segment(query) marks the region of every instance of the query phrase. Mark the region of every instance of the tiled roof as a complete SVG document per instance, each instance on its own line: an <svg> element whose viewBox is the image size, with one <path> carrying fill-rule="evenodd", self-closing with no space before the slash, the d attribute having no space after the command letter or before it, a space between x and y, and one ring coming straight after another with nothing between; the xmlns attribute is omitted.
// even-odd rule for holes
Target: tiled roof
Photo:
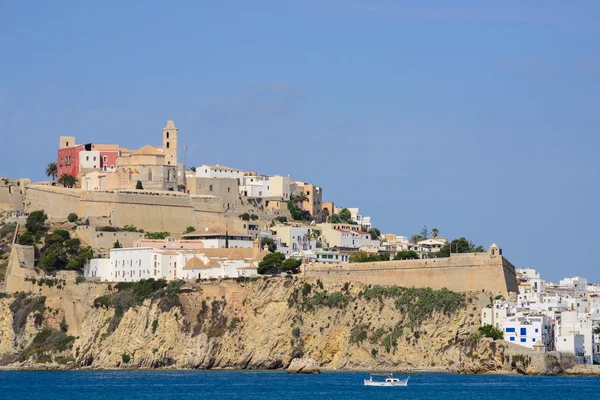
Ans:
<svg viewBox="0 0 600 400"><path fill-rule="evenodd" d="M163 155L165 154L161 152L155 148L149 145L146 145L141 148L137 150L132 152L132 155Z"/></svg>

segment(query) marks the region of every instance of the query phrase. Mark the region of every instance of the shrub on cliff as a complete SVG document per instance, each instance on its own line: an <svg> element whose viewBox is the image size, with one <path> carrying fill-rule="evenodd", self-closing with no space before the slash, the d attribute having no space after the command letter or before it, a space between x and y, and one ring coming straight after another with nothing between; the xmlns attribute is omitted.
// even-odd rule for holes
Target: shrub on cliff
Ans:
<svg viewBox="0 0 600 400"><path fill-rule="evenodd" d="M478 328L478 332L481 333L482 336L486 337L491 338L494 340L503 339L503 331L491 325L485 325L483 326Z"/></svg>
<svg viewBox="0 0 600 400"><path fill-rule="evenodd" d="M38 297L30 296L20 291L9 307L13 315L12 327L15 334L20 335L24 332L24 328L28 318L31 313L36 313L42 316L45 310L45 302L46 298L42 296Z"/></svg>
<svg viewBox="0 0 600 400"><path fill-rule="evenodd" d="M163 240L170 236L170 232L146 232L145 234L145 238L149 239L158 240Z"/></svg>
<svg viewBox="0 0 600 400"><path fill-rule="evenodd" d="M44 225L48 217L43 210L38 210L30 213L26 220L25 227L32 235L37 236L46 229Z"/></svg>
<svg viewBox="0 0 600 400"><path fill-rule="evenodd" d="M68 222L72 223L76 221L78 218L77 214L75 213L70 213L67 218Z"/></svg>
<svg viewBox="0 0 600 400"><path fill-rule="evenodd" d="M51 356L47 353L59 352L67 350L71 348L76 338L68 335L64 332L48 328L43 328L34 338L30 345L23 353L21 357L22 360L26 360L30 357L35 356L40 362L40 357L47 361L51 361Z"/></svg>
<svg viewBox="0 0 600 400"><path fill-rule="evenodd" d="M302 261L298 259L289 258L282 262L280 267L282 272L288 272L294 274L298 273L299 272L299 268L302 263Z"/></svg>

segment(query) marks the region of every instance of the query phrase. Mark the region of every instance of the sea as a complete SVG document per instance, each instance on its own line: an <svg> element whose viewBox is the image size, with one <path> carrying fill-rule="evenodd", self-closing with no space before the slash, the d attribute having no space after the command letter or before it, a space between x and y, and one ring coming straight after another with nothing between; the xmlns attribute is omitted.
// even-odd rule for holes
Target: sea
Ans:
<svg viewBox="0 0 600 400"><path fill-rule="evenodd" d="M307 400L324 399L359 399L372 400L387 399L434 400L447 399L465 400L478 399L494 400L539 399L600 399L600 377L558 377L436 374L431 373L411 374L408 387L364 387L363 380L368 377L368 373L354 372L327 372L317 375L289 375L285 372L237 371L87 371L0 371L0 399L20 400L24 399L61 400L80 399L87 400L110 399L170 399L185 400L208 399L214 400L229 399ZM396 375L401 379L407 375Z"/></svg>

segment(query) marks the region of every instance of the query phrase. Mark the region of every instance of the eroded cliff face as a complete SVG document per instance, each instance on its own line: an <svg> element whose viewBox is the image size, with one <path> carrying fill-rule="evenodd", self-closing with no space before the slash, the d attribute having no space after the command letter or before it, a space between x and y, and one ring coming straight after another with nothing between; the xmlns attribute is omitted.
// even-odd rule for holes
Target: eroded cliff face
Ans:
<svg viewBox="0 0 600 400"><path fill-rule="evenodd" d="M243 368L262 369L285 368L295 357L311 357L324 369L394 370L432 368L476 373L493 371L502 368L503 342L487 339L473 340L472 334L479 325L479 309L489 301L489 294L462 294L461 305L440 311L434 305L403 299L408 308L398 309L399 295L365 296L368 287L361 284L322 287L320 282L305 282L296 277L291 279L272 278L243 283L228 281L196 286L179 294L180 305L165 311L156 300L146 299L142 305L130 308L116 319L114 308L89 307L81 318L81 326L66 328L62 336L58 333L60 310L33 310L24 318L20 314L19 331L15 332L13 323L15 315L10 306L16 299L8 297L0 300L0 358L12 355L13 366L40 366L40 357L43 365L52 366L66 365L96 368ZM40 350L32 351L34 337L45 329L53 329L56 334L44 343ZM69 331L77 332L78 338L68 338Z"/></svg>

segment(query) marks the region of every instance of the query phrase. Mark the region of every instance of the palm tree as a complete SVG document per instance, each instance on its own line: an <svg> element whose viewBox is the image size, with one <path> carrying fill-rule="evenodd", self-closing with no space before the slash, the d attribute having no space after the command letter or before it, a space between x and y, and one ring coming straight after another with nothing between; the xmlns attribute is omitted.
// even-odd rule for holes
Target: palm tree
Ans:
<svg viewBox="0 0 600 400"><path fill-rule="evenodd" d="M309 199L306 193L302 192L300 192L300 193L296 195L292 195L290 199L294 205L300 204L299 208L302 210L303 208L303 203L309 200Z"/></svg>
<svg viewBox="0 0 600 400"><path fill-rule="evenodd" d="M58 183L64 186L65 187L71 188L76 185L78 181L74 176L65 173L64 172L58 180Z"/></svg>
<svg viewBox="0 0 600 400"><path fill-rule="evenodd" d="M50 162L47 167L45 171L47 177L52 177L53 181L56 179L58 172L57 168L57 164L54 162Z"/></svg>
<svg viewBox="0 0 600 400"><path fill-rule="evenodd" d="M412 234L411 241L413 244L417 244L422 238L420 235L416 234L414 234L413 236Z"/></svg>
<svg viewBox="0 0 600 400"><path fill-rule="evenodd" d="M436 228L433 228L431 232L433 237L436 238L438 236L439 232L440 231Z"/></svg>

